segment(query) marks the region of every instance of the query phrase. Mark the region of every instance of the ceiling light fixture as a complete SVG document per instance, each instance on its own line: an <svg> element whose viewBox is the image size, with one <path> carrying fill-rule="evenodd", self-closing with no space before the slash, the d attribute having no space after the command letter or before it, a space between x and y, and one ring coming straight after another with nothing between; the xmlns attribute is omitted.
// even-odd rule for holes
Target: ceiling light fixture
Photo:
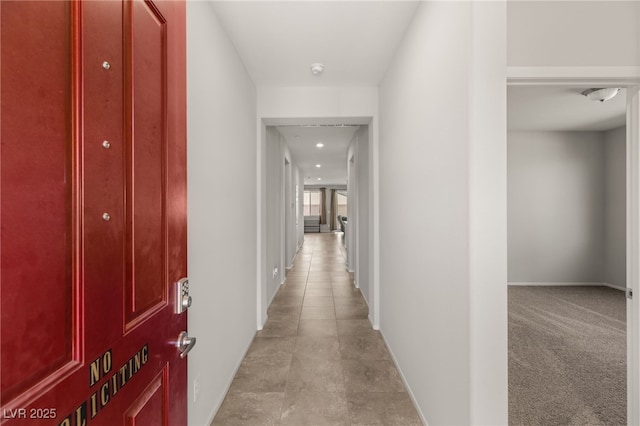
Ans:
<svg viewBox="0 0 640 426"><path fill-rule="evenodd" d="M317 142L316 147L320 148L324 147L324 144L322 143L318 143Z"/></svg>
<svg viewBox="0 0 640 426"><path fill-rule="evenodd" d="M617 95L621 88L591 88L582 92L582 95L593 101L597 101L604 102L611 99Z"/></svg>
<svg viewBox="0 0 640 426"><path fill-rule="evenodd" d="M318 181L323 180L321 178L317 178Z"/></svg>
<svg viewBox="0 0 640 426"><path fill-rule="evenodd" d="M311 71L314 76L317 76L323 73L325 67L324 64L320 63L312 63L310 67Z"/></svg>
<svg viewBox="0 0 640 426"><path fill-rule="evenodd" d="M321 168L321 164L316 164L316 168Z"/></svg>

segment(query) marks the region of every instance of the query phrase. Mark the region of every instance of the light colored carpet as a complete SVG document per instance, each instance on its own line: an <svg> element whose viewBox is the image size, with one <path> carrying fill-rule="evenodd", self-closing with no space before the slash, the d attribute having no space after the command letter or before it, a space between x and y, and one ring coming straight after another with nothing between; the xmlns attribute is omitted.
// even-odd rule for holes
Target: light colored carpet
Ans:
<svg viewBox="0 0 640 426"><path fill-rule="evenodd" d="M624 293L607 287L514 287L509 287L509 422L513 425L626 425L626 306Z"/></svg>

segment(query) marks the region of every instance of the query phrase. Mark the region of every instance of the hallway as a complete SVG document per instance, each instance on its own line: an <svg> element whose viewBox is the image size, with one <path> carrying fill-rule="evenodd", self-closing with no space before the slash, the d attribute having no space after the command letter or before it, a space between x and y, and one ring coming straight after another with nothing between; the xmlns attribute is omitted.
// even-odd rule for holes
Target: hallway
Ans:
<svg viewBox="0 0 640 426"><path fill-rule="evenodd" d="M305 241L297 256L294 265L270 306L266 325L256 335L212 424L219 425L422 425L379 332L372 330L366 304L345 268L344 251L339 234L305 234Z"/></svg>

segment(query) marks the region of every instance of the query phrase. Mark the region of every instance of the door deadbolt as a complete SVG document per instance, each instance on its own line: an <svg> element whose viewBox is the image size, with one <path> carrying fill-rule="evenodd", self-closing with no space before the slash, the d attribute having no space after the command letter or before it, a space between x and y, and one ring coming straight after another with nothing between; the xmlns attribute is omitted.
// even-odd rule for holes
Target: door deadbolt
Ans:
<svg viewBox="0 0 640 426"><path fill-rule="evenodd" d="M189 293L189 278L181 278L176 284L176 293L175 310L178 315L186 311L190 307L192 303L192 299Z"/></svg>

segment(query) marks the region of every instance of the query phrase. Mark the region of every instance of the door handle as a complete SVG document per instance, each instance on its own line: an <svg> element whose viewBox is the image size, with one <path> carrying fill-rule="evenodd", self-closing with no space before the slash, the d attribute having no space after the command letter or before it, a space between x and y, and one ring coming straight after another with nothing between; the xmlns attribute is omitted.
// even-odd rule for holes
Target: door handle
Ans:
<svg viewBox="0 0 640 426"><path fill-rule="evenodd" d="M178 337L177 346L180 352L180 358L185 358L191 349L195 346L196 342L196 337L189 337L187 332L183 330Z"/></svg>

